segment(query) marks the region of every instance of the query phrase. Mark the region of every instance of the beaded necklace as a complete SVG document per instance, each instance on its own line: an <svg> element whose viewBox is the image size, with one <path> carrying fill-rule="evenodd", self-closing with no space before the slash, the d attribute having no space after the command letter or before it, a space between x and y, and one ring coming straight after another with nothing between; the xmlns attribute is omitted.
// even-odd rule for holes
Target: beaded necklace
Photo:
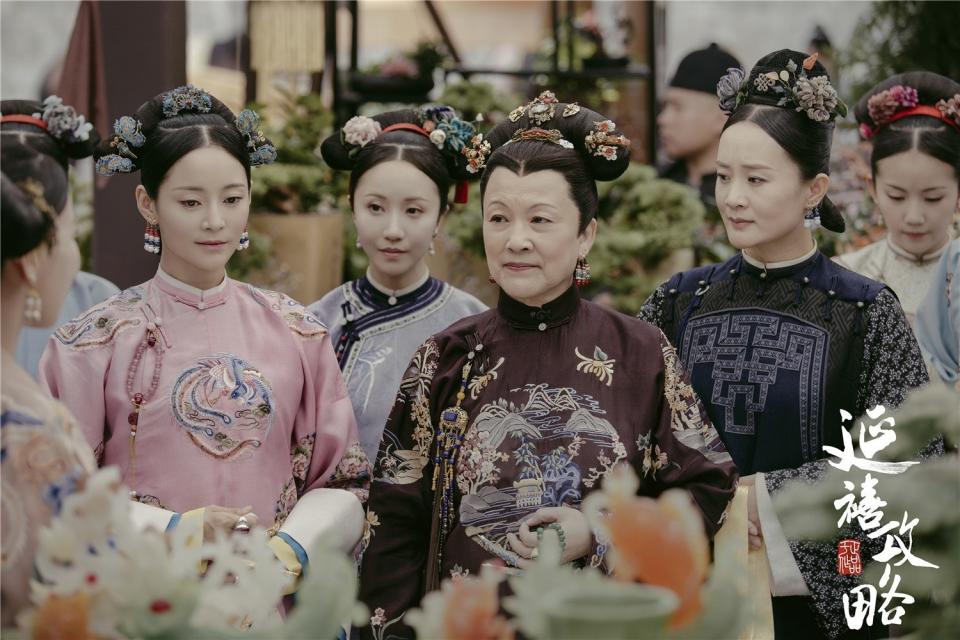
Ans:
<svg viewBox="0 0 960 640"><path fill-rule="evenodd" d="M446 539L454 520L454 512L452 508L454 479L458 454L461 448L468 422L468 414L461 406L466 393L475 357L482 351L484 345L478 344L467 354L468 362L462 367L461 381L454 406L446 408L441 414L440 424L437 431L435 452L432 459L434 466L432 485L434 493L434 516L435 539L433 563L431 577L438 576ZM442 481L442 487L438 486Z"/></svg>
<svg viewBox="0 0 960 640"><path fill-rule="evenodd" d="M152 399L158 388L164 349L158 338L161 318L156 319L147 323L144 336L135 353L128 370L126 382L126 392L132 404L132 410L128 417L128 422L130 427L129 446L129 456L130 462L128 483L131 488L130 495L132 499L137 499L138 495L135 489L136 483L136 437L138 429L139 416L145 404ZM154 367L150 385L145 393L133 390L139 366L144 354L148 348L154 350Z"/></svg>

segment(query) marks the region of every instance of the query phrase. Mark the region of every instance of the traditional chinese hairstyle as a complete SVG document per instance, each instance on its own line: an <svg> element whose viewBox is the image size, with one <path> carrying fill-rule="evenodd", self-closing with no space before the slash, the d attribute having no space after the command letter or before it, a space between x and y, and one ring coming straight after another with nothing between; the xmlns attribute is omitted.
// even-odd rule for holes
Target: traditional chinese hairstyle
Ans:
<svg viewBox="0 0 960 640"><path fill-rule="evenodd" d="M730 114L723 131L740 122L750 122L759 127L783 148L799 168L803 179L810 180L820 173L829 175L829 163L835 118L846 116L847 108L831 84L826 70L817 59L817 54L810 56L800 52L784 49L767 55L759 60L747 76L742 69L731 69L718 84L717 90L721 109ZM841 212L827 196L817 206L824 227L835 232L843 232L845 225Z"/></svg>
<svg viewBox="0 0 960 640"><path fill-rule="evenodd" d="M253 110L245 109L236 115L215 97L199 88L186 85L158 95L144 103L133 116L122 116L115 121L112 136L102 142L95 152L97 173L104 176L140 171L142 184L151 198L155 198L160 185L171 167L181 158L192 151L207 146L219 146L238 160L245 169L248 186L250 182L250 167L272 163L276 157L276 150L259 129L259 117Z"/></svg>
<svg viewBox="0 0 960 640"><path fill-rule="evenodd" d="M893 76L874 86L858 102L854 109L862 137L872 142L871 167L875 178L878 162L885 158L914 149L946 163L952 167L960 181L960 84L946 77L927 71L914 71Z"/></svg>
<svg viewBox="0 0 960 640"><path fill-rule="evenodd" d="M0 103L0 162L3 170L3 261L25 255L44 242L53 243L55 219L67 205L69 193L68 173L70 160L90 157L99 138L92 125L58 97L52 95L42 102L23 100L5 100Z"/></svg>
<svg viewBox="0 0 960 640"><path fill-rule="evenodd" d="M62 186L66 190L66 174L52 157L24 148L20 148L4 154L4 171L2 175L2 201L0 205L2 216L2 263L25 255L44 243L51 247L56 237L54 230L58 211L49 202L44 194L46 185ZM28 174L14 179L5 172L8 164L16 164L16 174ZM35 176L23 171L25 167L30 168Z"/></svg>
<svg viewBox="0 0 960 640"><path fill-rule="evenodd" d="M349 194L352 200L357 185L363 174L382 162L401 160L410 163L434 182L439 190L441 214L447 209L451 181L458 183L455 202L466 202L466 181L473 176L467 170L467 160L462 152L476 134L474 125L461 119L455 110L445 105L426 105L420 108L390 111L372 117L356 116L327 138L321 145L322 157L332 169L350 171Z"/></svg>
<svg viewBox="0 0 960 640"><path fill-rule="evenodd" d="M481 194L485 192L489 177L495 167L504 167L521 176L538 171L553 170L562 174L569 185L570 194L580 213L579 231L583 231L596 216L599 202L596 181L611 181L622 175L629 165L630 140L616 129L616 124L601 114L573 103L560 103L551 91L545 91L532 101L513 110L506 119L491 130L486 138L477 135L466 152L470 170L483 173L481 180Z"/></svg>

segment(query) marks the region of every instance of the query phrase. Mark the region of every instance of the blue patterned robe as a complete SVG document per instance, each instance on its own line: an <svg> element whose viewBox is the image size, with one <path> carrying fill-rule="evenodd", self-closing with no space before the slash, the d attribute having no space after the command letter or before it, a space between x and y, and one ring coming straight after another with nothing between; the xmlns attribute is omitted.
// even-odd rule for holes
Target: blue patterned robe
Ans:
<svg viewBox="0 0 960 640"><path fill-rule="evenodd" d="M376 288L366 276L339 286L308 308L329 328L336 353L357 419L361 445L371 461L375 459L384 427L403 373L411 356L425 339L464 318L487 310L486 305L470 295L440 280L429 278L412 292L395 297L392 305L389 295Z"/></svg>

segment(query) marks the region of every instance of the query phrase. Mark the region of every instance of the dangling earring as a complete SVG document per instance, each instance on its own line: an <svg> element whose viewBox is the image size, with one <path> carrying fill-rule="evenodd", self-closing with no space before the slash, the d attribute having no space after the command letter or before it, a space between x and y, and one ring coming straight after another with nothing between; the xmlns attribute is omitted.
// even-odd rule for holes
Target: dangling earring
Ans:
<svg viewBox="0 0 960 640"><path fill-rule="evenodd" d="M589 284L591 280L590 265L585 256L578 258L575 270L575 281L578 287L583 287Z"/></svg>
<svg viewBox="0 0 960 640"><path fill-rule="evenodd" d="M144 250L151 253L158 254L160 253L161 240L159 227L155 224L147 223L144 236Z"/></svg>
<svg viewBox="0 0 960 640"><path fill-rule="evenodd" d="M804 227L813 231L821 225L821 220L819 207L819 203L806 211L804 218Z"/></svg>
<svg viewBox="0 0 960 640"><path fill-rule="evenodd" d="M361 243L359 239L357 239L356 244L356 248L358 249L362 249L362 247Z"/></svg>
<svg viewBox="0 0 960 640"><path fill-rule="evenodd" d="M246 225L240 237L240 238L237 250L241 251L247 249L250 245L250 240L248 231Z"/></svg>
<svg viewBox="0 0 960 640"><path fill-rule="evenodd" d="M436 251L435 250L434 244L432 241L431 243L428 250L429 255L435 255Z"/></svg>
<svg viewBox="0 0 960 640"><path fill-rule="evenodd" d="M27 322L32 324L37 323L41 320L42 312L42 300L36 288L30 287L27 291L24 309L24 317Z"/></svg>

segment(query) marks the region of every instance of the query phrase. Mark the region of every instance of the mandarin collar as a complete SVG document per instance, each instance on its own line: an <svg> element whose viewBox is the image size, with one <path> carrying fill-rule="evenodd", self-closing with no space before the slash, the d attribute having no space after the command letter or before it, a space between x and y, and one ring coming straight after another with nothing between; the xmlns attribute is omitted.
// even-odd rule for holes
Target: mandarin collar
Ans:
<svg viewBox="0 0 960 640"><path fill-rule="evenodd" d="M397 290L390 289L375 280L368 269L365 275L358 280L358 286L362 294L370 300L376 307L399 306L416 299L431 288L434 280L428 271L418 281L407 287Z"/></svg>
<svg viewBox="0 0 960 640"><path fill-rule="evenodd" d="M807 268L818 259L821 254L816 243L812 250L799 258L785 261L770 263L763 263L741 252L741 263L743 270L747 273L758 277L764 280L771 280L790 276Z"/></svg>
<svg viewBox="0 0 960 640"><path fill-rule="evenodd" d="M226 301L229 279L224 272L224 279L216 286L206 290L202 290L187 284L177 279L158 268L157 274L154 280L160 290L178 301L201 310L222 304Z"/></svg>
<svg viewBox="0 0 960 640"><path fill-rule="evenodd" d="M516 328L543 331L567 323L572 317L580 305L580 296L576 284L572 284L565 292L553 300L540 307L534 307L526 305L514 299L501 289L498 304L498 311L510 325Z"/></svg>
<svg viewBox="0 0 960 640"><path fill-rule="evenodd" d="M894 254L916 264L923 264L939 260L950 244L952 239L952 235L948 235L946 242L939 248L926 254L919 256L909 252L895 244L888 233L886 237L887 245Z"/></svg>

